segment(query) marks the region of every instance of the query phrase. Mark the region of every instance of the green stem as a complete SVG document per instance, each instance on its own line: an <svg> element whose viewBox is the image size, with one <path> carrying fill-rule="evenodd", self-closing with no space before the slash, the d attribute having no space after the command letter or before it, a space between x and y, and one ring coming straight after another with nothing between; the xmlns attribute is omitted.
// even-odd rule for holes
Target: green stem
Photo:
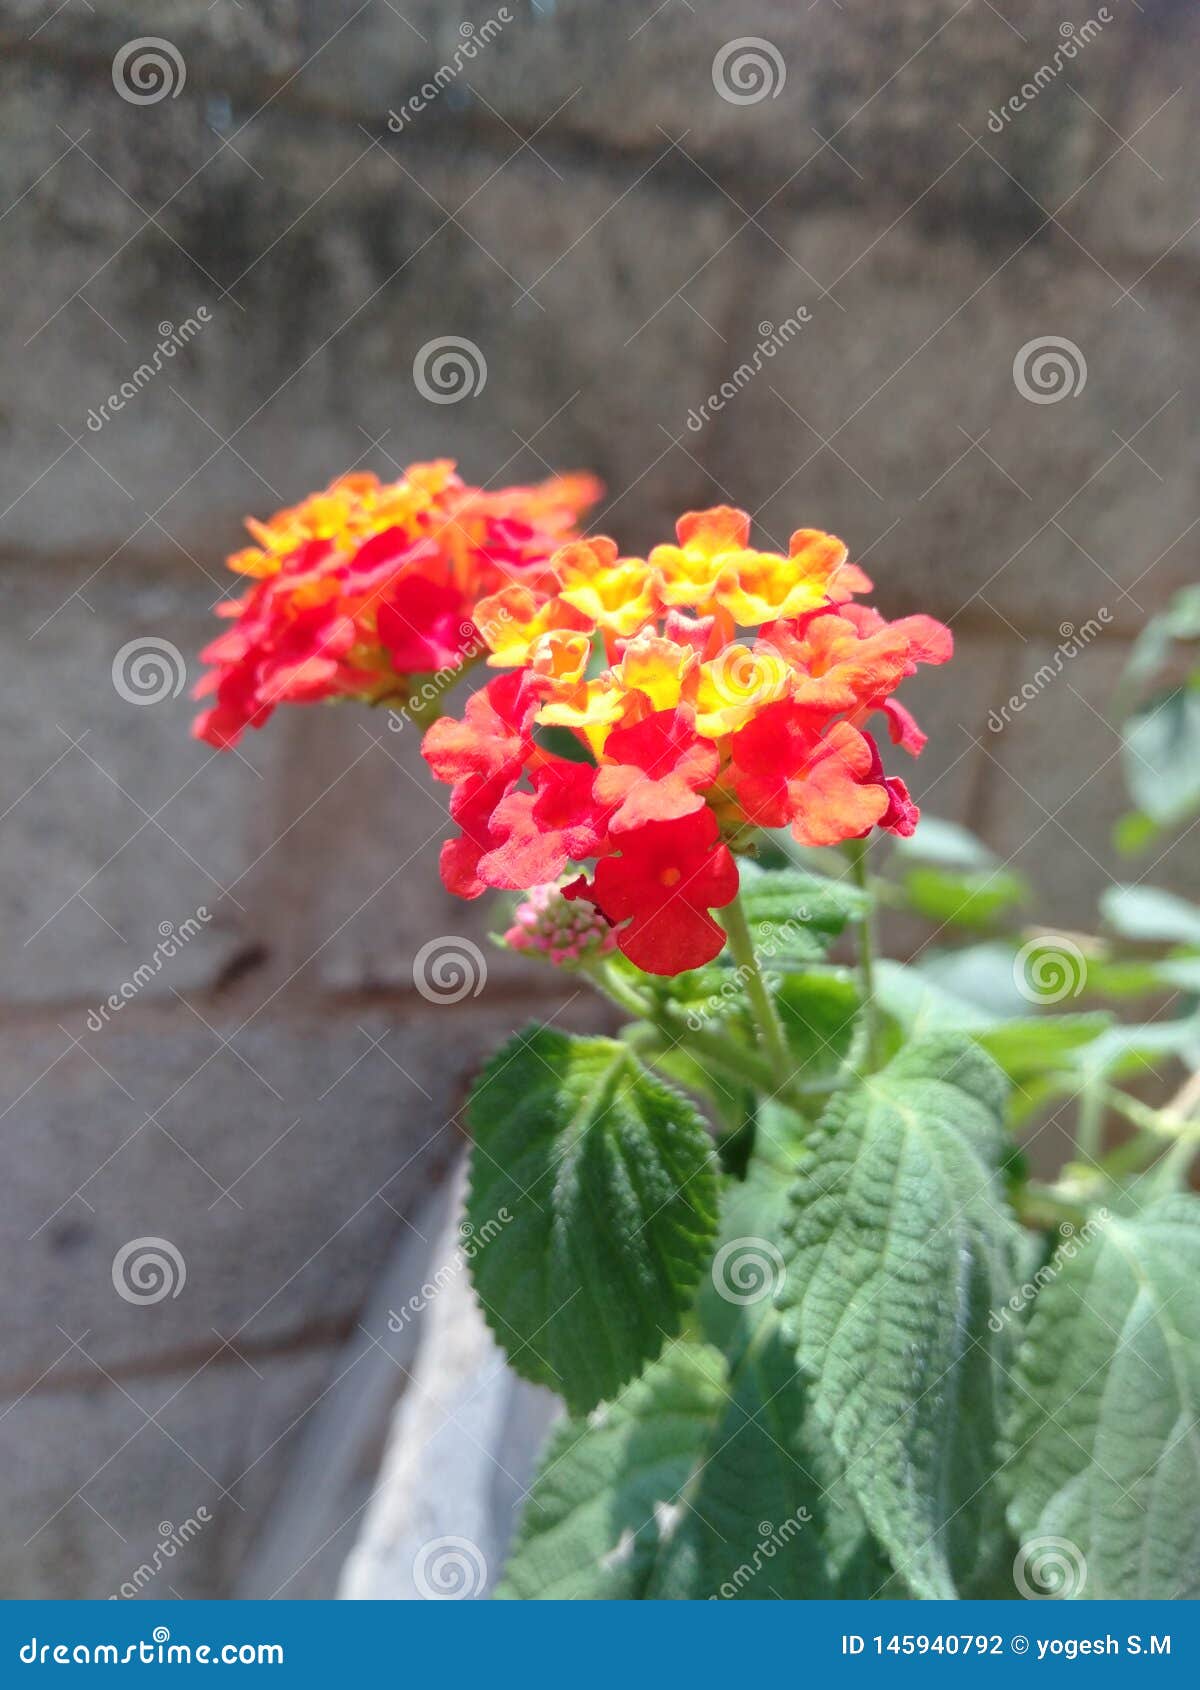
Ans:
<svg viewBox="0 0 1200 1690"><path fill-rule="evenodd" d="M859 947L859 968L863 1005L866 1049L865 1058L868 1071L873 1071L879 1064L879 1032L875 985L874 958L875 954L874 901L870 891L867 867L868 839L849 840L845 847L855 883L868 899L865 914L858 923Z"/></svg>
<svg viewBox="0 0 1200 1690"><path fill-rule="evenodd" d="M1087 1209L1080 1203L1064 1198L1054 1187L1030 1181L1014 1198L1019 1219L1027 1225L1042 1230L1054 1230L1066 1221L1077 1228L1085 1223Z"/></svg>
<svg viewBox="0 0 1200 1690"><path fill-rule="evenodd" d="M691 1027L680 1013L669 1005L655 1003L622 978L618 971L603 961L585 967L583 971L597 988L619 1006L651 1024L638 1042L644 1053L650 1056L652 1043L659 1042L659 1051L676 1046L709 1063L727 1077L744 1085L748 1082L769 1094L777 1090L772 1066L761 1057L717 1033Z"/></svg>
<svg viewBox="0 0 1200 1690"><path fill-rule="evenodd" d="M729 939L731 952L745 981L747 994L756 1022L760 1041L766 1053L774 1079L773 1090L787 1091L794 1067L777 1012L759 965L740 895L721 911L721 920Z"/></svg>
<svg viewBox="0 0 1200 1690"><path fill-rule="evenodd" d="M1076 1128L1076 1152L1080 1159L1094 1165L1101 1161L1103 1149L1103 1131L1106 1097L1102 1083L1098 1077L1088 1080L1079 1096L1079 1107Z"/></svg>
<svg viewBox="0 0 1200 1690"><path fill-rule="evenodd" d="M707 1062L743 1086L748 1082L769 1095L778 1089L772 1066L753 1052L708 1030L693 1028L675 1012L665 1008L660 1014L660 1026L665 1037L673 1044Z"/></svg>

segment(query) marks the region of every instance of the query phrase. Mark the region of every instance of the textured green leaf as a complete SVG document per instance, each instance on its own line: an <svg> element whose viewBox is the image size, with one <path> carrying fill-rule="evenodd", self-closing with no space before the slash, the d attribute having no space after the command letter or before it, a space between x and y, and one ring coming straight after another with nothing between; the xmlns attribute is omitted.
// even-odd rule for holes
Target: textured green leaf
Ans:
<svg viewBox="0 0 1200 1690"><path fill-rule="evenodd" d="M775 1003L794 1065L792 1078L801 1086L824 1082L832 1078L847 1060L853 1044L862 999L857 977L849 970L826 970L785 976L774 989Z"/></svg>
<svg viewBox="0 0 1200 1690"><path fill-rule="evenodd" d="M860 1510L842 1481L828 1441L817 1431L808 1408L806 1386L776 1311L766 1302L763 1320L730 1377L728 1394L698 1468L681 1499L675 1529L662 1541L645 1593L648 1598L790 1600L871 1597L889 1580L890 1568L868 1532Z"/></svg>
<svg viewBox="0 0 1200 1690"><path fill-rule="evenodd" d="M741 865L741 902L763 966L779 966L785 962L819 960L849 921L864 914L868 904L867 896L849 881L837 880L798 868L764 869L748 862Z"/></svg>
<svg viewBox="0 0 1200 1690"><path fill-rule="evenodd" d="M1057 1274L1039 1294L1016 1368L1018 1385L1009 1427L1010 1457L1004 1479L1011 1492L1010 1519L1021 1540L1026 1579L1038 1590L1038 1546L1045 1539L1061 1539L1069 1595L1091 1598L1200 1598L1200 1213L1200 1199L1182 1194L1161 1199L1138 1215L1113 1215L1074 1256L1059 1253Z"/></svg>
<svg viewBox="0 0 1200 1690"><path fill-rule="evenodd" d="M1000 1016L976 1002L954 996L916 969L885 960L879 967L880 1001L913 1038L950 1032L970 1033L1017 1085L1028 1086L1035 1078L1064 1070L1076 1071L1079 1051L1099 1040L1113 1025L1112 1016L1102 1010L1076 1014ZM1011 979L1012 959L1009 953L1007 971Z"/></svg>
<svg viewBox="0 0 1200 1690"><path fill-rule="evenodd" d="M716 1179L710 1139L700 1115L683 1096L645 1071L627 1046L604 1038L580 1039L543 1026L517 1036L495 1056L473 1090L468 1113L475 1141L467 1215L481 1244L471 1261L474 1282L485 1315L518 1373L561 1392L573 1410L585 1410L617 1391L676 1331L706 1262L716 1224Z"/></svg>
<svg viewBox="0 0 1200 1690"><path fill-rule="evenodd" d="M791 1247L781 1299L802 1365L812 1377L811 1401L875 1534L917 1596L954 1596L953 1566L969 1578L996 1514L994 1473L1010 1335L989 1327L989 1317L1012 1293L1016 1228L1008 1213L998 1169L1008 1146L1000 1123L1007 1083L991 1059L966 1038L947 1036L909 1046L882 1071L833 1101L811 1139L797 1183Z"/></svg>
<svg viewBox="0 0 1200 1690"><path fill-rule="evenodd" d="M755 1338L732 1370L717 1349L693 1340L675 1343L611 1404L561 1425L551 1437L526 1507L499 1597L558 1599L812 1599L876 1595L891 1573L838 1473L837 1464L807 1410L804 1381L769 1299Z"/></svg>
<svg viewBox="0 0 1200 1690"><path fill-rule="evenodd" d="M503 1595L527 1597L702 1599L710 1596L755 1599L872 1596L884 1589L891 1571L842 1479L839 1464L807 1405L805 1383L772 1298L784 1265L780 1245L805 1121L770 1103L761 1112L756 1145L745 1180L725 1182L718 1246L697 1305L704 1338L674 1344L614 1401L589 1417L571 1421L552 1436L525 1512Z"/></svg>
<svg viewBox="0 0 1200 1690"><path fill-rule="evenodd" d="M614 1401L585 1418L571 1418L558 1426L549 1439L498 1596L530 1599L629 1599L641 1596L653 1567L661 1538L675 1523L676 1500L696 1466L726 1399L724 1359L708 1345L675 1343Z"/></svg>

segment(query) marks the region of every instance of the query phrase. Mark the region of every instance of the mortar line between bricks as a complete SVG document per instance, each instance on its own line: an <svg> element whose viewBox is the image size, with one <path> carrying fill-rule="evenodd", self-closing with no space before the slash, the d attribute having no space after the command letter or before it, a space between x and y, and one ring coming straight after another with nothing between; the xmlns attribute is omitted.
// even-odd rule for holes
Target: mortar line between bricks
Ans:
<svg viewBox="0 0 1200 1690"><path fill-rule="evenodd" d="M278 994L281 1012L266 1022L299 1022L309 1018L350 1020L370 1013L396 1016L433 1015L447 1007L432 1002L415 989L398 985L354 986L316 990L306 987L296 994ZM484 1017L501 1009L520 1015L536 1013L557 1003L565 994L561 983L549 977L542 985L535 980L527 984L498 982L494 996L485 992L471 1002L470 1011ZM95 996L7 1002L0 997L7 1025L15 1031L41 1028L48 1032L57 1029L57 1019L95 1006ZM129 1003L121 1013L121 1026L146 1034L156 1031L169 1018L181 1025L187 1025L183 1011L164 998L153 1002ZM242 1015L252 1007L255 994L243 988L225 992L204 987L180 993L186 1005L194 1004L218 1016ZM65 1059L69 1049L59 1053Z"/></svg>
<svg viewBox="0 0 1200 1690"><path fill-rule="evenodd" d="M265 1362L310 1354L325 1349L338 1350L352 1336L360 1310L356 1308L337 1320L317 1321L274 1339L239 1337L236 1351L227 1341L200 1344L131 1359L104 1359L105 1370L115 1380L127 1384L164 1378L197 1367L245 1365L250 1360ZM0 1377L0 1415L23 1400L96 1388L96 1366L81 1369L63 1368L61 1355L48 1369Z"/></svg>

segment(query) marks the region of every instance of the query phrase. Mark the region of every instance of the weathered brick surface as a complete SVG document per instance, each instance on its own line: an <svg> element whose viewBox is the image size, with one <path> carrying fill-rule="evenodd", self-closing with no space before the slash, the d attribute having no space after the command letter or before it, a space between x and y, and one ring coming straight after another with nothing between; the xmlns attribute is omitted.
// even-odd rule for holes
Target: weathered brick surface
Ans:
<svg viewBox="0 0 1200 1690"><path fill-rule="evenodd" d="M243 757L220 760L189 737L190 691L200 672L195 653L213 631L208 612L222 584L191 568L133 572L100 556L90 563L4 565L0 571L0 609L6 645L0 720L6 748L0 785L0 848L9 867L0 896L6 941L0 966L3 994L11 1000L73 999L89 1010L136 980L139 999L212 985L236 957L262 941L262 909L252 909L242 876L269 840L279 748L265 737L248 743Z"/></svg>
<svg viewBox="0 0 1200 1690"><path fill-rule="evenodd" d="M868 560L885 602L908 609L932 605L951 621L965 615L1044 629L1109 608L1113 629L1137 630L1149 609L1195 575L1190 543L1179 544L1195 517L1200 483L1190 448L1200 391L1190 313L1179 298L1149 294L1141 310L1082 257L1067 270L1059 235L987 254L953 234L934 240L878 211L805 218L779 227L781 252L753 231L742 237L746 278L731 325L728 375L753 360L761 325L779 326L806 304L812 318L698 434L699 452L719 483L753 505L770 534L785 540L797 511L814 510ZM1044 335L1069 339L1063 375L1078 391L1053 403L1034 403L1019 391L1013 369L1024 348Z"/></svg>
<svg viewBox="0 0 1200 1690"><path fill-rule="evenodd" d="M505 1007L495 993L466 1016L455 1005L422 1003L339 1014L325 1011L248 1016L201 1010L209 1026L186 1009L162 1015L137 1009L74 1047L65 1029L38 1035L16 1028L5 1038L5 1123L11 1170L2 1197L3 1258L14 1290L0 1313L4 1377L24 1388L60 1353L62 1324L91 1332L90 1349L107 1368L128 1369L144 1358L201 1353L236 1335L260 1347L349 1323L414 1200L462 1140L457 1113L470 1074L514 1026L539 1016L530 1003ZM132 1239L169 1240L186 1264L181 1290L154 1303L127 1301L114 1287L113 1258Z"/></svg>
<svg viewBox="0 0 1200 1690"><path fill-rule="evenodd" d="M71 1351L76 1382L61 1387L53 1376L35 1393L0 1404L0 1448L5 1476L4 1529L0 1536L0 1583L7 1598L103 1600L136 1592L153 1601L226 1597L234 1570L247 1551L339 1352L321 1346L289 1356L236 1358L113 1382L76 1350ZM90 1340L72 1332L93 1355Z"/></svg>

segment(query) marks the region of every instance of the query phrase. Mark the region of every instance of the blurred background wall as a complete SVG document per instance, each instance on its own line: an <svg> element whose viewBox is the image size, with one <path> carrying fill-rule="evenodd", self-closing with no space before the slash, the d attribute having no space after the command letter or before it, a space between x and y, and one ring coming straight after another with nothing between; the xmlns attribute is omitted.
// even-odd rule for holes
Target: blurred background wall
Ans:
<svg viewBox="0 0 1200 1690"><path fill-rule="evenodd" d="M931 812L967 822L1036 880L1042 919L1085 922L1115 863L1109 830L1123 803L1109 693L1141 621L1196 572L1198 26L1194 6L1162 0L889 0L488 0L1 1L2 513L3 1178L0 1182L0 1585L6 1595L107 1596L200 1509L207 1517L148 1587L150 1595L230 1594L299 1435L333 1382L378 1347L359 1312L388 1252L454 1154L464 1079L502 1031L529 1018L581 1013L550 979L491 952L486 987L452 1013L413 990L413 956L432 939L486 940L487 911L450 902L435 878L446 818L409 733L355 710L286 711L232 756L190 741L188 692L244 512L265 515L355 465L388 475L413 458L455 455L470 480L493 485L589 466L609 487L594 526L643 552L685 507L728 500L754 511L764 545L805 524L838 531L875 577L884 612L931 611L954 626L959 658L909 690L932 740L910 783ZM148 1239L175 1294L131 1302L113 1261ZM1087 624L1086 648L997 732L988 718ZM458 393L437 388L429 342L465 341ZM95 1012L170 940L175 951L108 1020ZM1195 854L1182 851L1150 878L1200 890Z"/></svg>

